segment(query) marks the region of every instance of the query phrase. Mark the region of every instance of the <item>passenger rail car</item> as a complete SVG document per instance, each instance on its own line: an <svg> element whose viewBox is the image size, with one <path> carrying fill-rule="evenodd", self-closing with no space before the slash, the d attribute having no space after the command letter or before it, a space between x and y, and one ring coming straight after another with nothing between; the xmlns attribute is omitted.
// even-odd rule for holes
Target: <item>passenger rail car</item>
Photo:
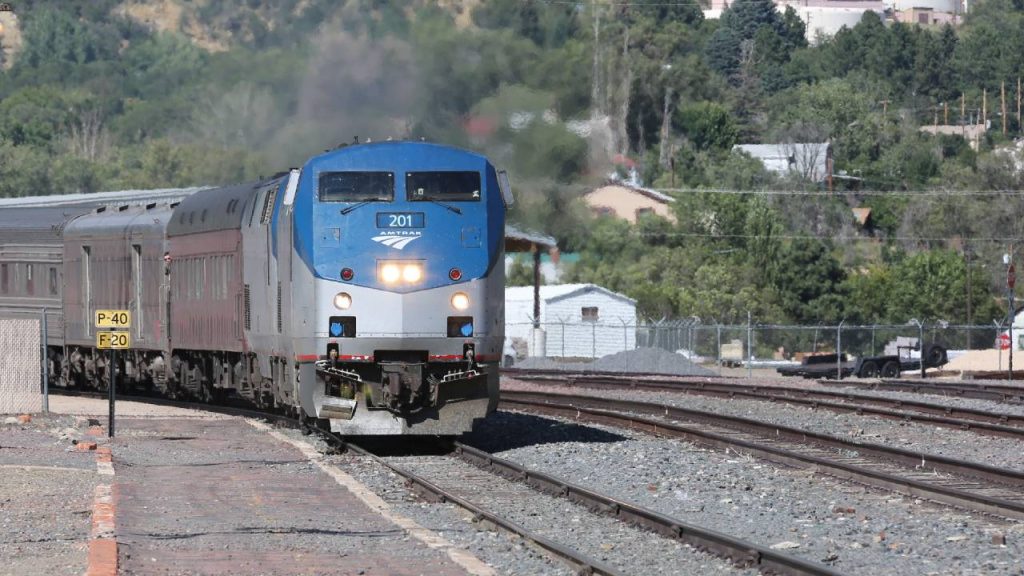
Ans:
<svg viewBox="0 0 1024 576"><path fill-rule="evenodd" d="M313 157L302 167L261 182L202 190L183 190L180 201L134 206L79 206L23 209L0 219L0 315L35 315L46 305L55 310L57 331L47 343L54 376L61 384L105 385L108 355L95 349L92 316L97 309L128 309L133 312L132 350L120 356L129 382L171 394L208 398L237 395L261 406L287 409L307 418L328 421L333 431L348 434L459 434L495 409L504 321L503 235L505 211L512 198L505 178L482 156L454 148L421 142L385 142L344 147ZM27 225L35 234L32 242L15 241Z"/></svg>

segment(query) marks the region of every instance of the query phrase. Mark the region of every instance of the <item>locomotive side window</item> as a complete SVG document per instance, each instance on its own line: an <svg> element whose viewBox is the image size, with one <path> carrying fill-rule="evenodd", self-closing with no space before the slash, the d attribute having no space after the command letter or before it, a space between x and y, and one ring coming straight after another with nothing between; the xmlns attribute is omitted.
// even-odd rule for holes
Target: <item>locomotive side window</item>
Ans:
<svg viewBox="0 0 1024 576"><path fill-rule="evenodd" d="M5 263L0 265L0 293L7 294L9 289L9 265Z"/></svg>
<svg viewBox="0 0 1024 576"><path fill-rule="evenodd" d="M394 174L389 172L324 172L319 175L319 198L321 202L349 202L392 201L394 196Z"/></svg>
<svg viewBox="0 0 1024 576"><path fill-rule="evenodd" d="M271 217L273 210L276 194L276 189L270 189L266 194L264 198L264 204L261 216L260 223L264 224L268 223Z"/></svg>
<svg viewBox="0 0 1024 576"><path fill-rule="evenodd" d="M51 266L48 271L48 276L49 294L55 296L58 294L58 276L56 267Z"/></svg>
<svg viewBox="0 0 1024 576"><path fill-rule="evenodd" d="M477 172L454 172L411 172L406 174L406 182L407 200L412 201L479 201L481 197L481 175Z"/></svg>

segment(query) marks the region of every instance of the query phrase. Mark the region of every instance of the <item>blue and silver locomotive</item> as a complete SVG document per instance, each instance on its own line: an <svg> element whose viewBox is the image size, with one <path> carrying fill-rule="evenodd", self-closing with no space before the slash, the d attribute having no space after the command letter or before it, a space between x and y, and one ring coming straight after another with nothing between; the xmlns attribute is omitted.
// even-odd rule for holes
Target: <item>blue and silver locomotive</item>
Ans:
<svg viewBox="0 0 1024 576"><path fill-rule="evenodd" d="M307 414L330 419L333 431L367 434L398 434L413 430L423 433L450 434L468 430L473 420L494 410L497 402L497 367L503 344L504 273L503 268L504 216L508 197L493 166L480 155L437 145L402 142L354 146L315 157L303 167L292 207L285 210L285 219L304 224L293 231L291 251L298 264L288 279L295 309L303 309L312 325L293 326L295 356L303 362L298 382L316 382L300 389L300 403Z"/></svg>
<svg viewBox="0 0 1024 576"><path fill-rule="evenodd" d="M97 197L48 197L26 209L9 200L0 221L0 315L34 316L46 306L52 330L47 345L55 384L104 386L111 357L95 347L94 311L123 308L133 312L132 349L118 356L128 383L173 395L206 398L241 396L260 406L287 410L306 418L328 421L332 430L346 434L459 434L496 408L504 323L504 219L511 197L506 178L482 156L456 148L420 142L381 142L342 147L312 158L302 167L260 182L211 189L151 192L141 191ZM17 245L37 220L40 233L29 252ZM48 282L19 280L34 275Z"/></svg>

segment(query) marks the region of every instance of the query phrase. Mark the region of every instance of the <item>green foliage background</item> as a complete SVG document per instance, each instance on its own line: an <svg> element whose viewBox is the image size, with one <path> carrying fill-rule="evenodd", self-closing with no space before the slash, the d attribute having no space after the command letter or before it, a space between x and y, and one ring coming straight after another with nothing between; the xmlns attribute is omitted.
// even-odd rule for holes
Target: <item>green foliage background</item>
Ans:
<svg viewBox="0 0 1024 576"><path fill-rule="evenodd" d="M706 20L693 1L645 3L506 0L436 2L425 0L244 0L180 2L178 20L153 25L133 18L123 2L34 0L15 3L23 42L20 51L0 55L0 196L17 196L226 183L270 175L353 138L425 138L480 150L511 171L519 200L511 216L519 225L553 234L563 250L581 253L568 279L596 282L634 297L646 318L695 315L725 321L745 320L748 310L761 322L904 322L910 318L966 323L968 277L974 283L971 321L983 324L1003 316L1000 256L1011 239L1024 237L1022 195L982 196L956 193L1024 189L1021 150L1008 145L1022 130L1011 105L1004 138L996 99L1004 82L1012 95L1024 67L1024 11L1018 0L975 2L960 29L907 26L867 13L858 25L811 45L795 11L779 12L769 0L736 1L718 20ZM635 225L591 214L579 197L632 161L647 186L671 190L675 222L649 216ZM734 143L827 141L833 145L837 195L807 177L771 174L757 161L732 151ZM993 126L975 151L958 136L933 137L918 131L942 115L960 123L961 97L968 121L976 121L984 92ZM864 205L874 211L868 228L856 226L849 209ZM779 189L799 194L736 194ZM526 282L531 274L517 269L511 278Z"/></svg>

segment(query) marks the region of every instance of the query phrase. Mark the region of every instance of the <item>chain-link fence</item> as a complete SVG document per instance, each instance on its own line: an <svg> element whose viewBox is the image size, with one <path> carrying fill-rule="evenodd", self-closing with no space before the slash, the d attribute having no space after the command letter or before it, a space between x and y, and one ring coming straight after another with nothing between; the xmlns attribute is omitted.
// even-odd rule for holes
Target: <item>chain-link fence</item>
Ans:
<svg viewBox="0 0 1024 576"><path fill-rule="evenodd" d="M675 353L696 364L735 366L771 366L799 362L806 354L840 352L850 356L899 355L912 358L918 358L920 341L926 345L937 344L953 352L951 358L961 351L988 350L995 352L1009 347L1005 326L992 325L966 326L913 321L900 325L823 325L709 324L693 319L633 323L615 322L542 322L536 327L531 323L509 323L506 332L506 363L541 358L586 362L625 351L655 348ZM1019 329L1015 328L1013 338L1015 345L1024 341L1018 338ZM1003 368L1006 360L1000 360L999 368Z"/></svg>
<svg viewBox="0 0 1024 576"><path fill-rule="evenodd" d="M39 320L23 319L0 319L0 350L3 356L0 362L0 414L36 413L42 409L42 397L40 389L41 363L41 328Z"/></svg>

